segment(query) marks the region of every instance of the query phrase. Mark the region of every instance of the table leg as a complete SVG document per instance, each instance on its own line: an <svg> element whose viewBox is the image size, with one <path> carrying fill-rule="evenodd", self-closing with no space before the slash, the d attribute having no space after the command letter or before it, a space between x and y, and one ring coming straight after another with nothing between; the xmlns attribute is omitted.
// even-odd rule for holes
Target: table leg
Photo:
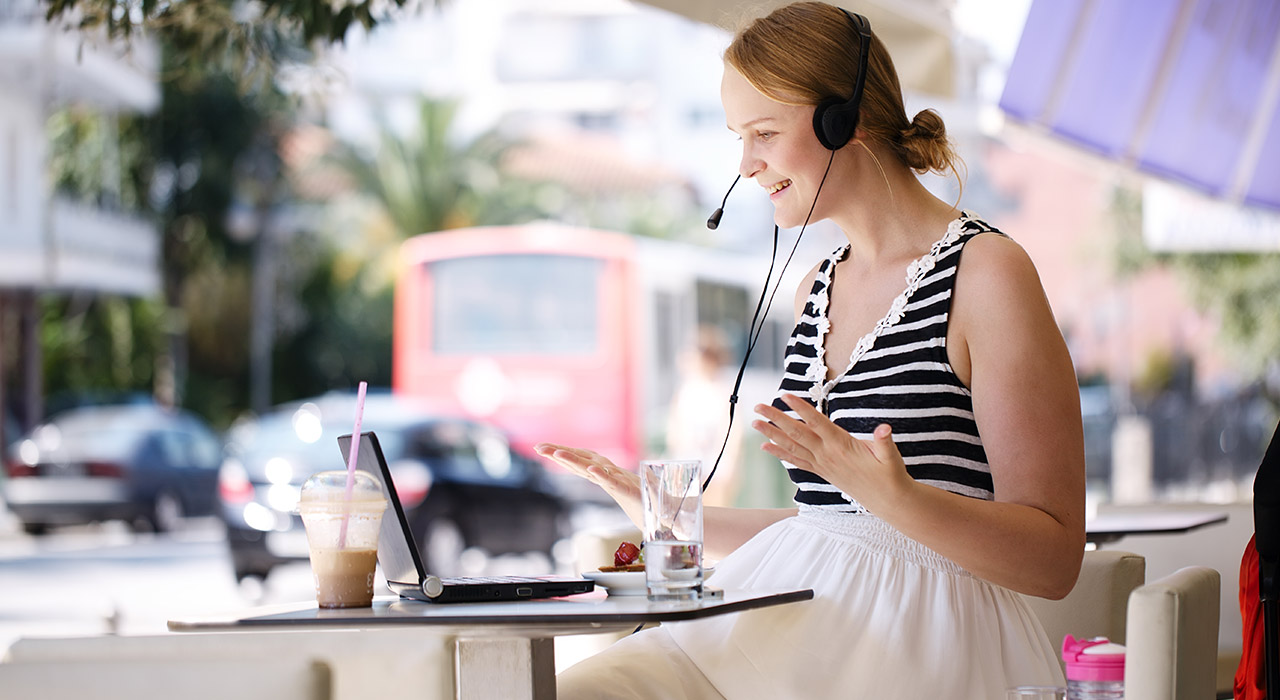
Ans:
<svg viewBox="0 0 1280 700"><path fill-rule="evenodd" d="M459 638L456 643L456 659L455 672L457 700L489 700L496 698L515 700L556 700L554 638Z"/></svg>

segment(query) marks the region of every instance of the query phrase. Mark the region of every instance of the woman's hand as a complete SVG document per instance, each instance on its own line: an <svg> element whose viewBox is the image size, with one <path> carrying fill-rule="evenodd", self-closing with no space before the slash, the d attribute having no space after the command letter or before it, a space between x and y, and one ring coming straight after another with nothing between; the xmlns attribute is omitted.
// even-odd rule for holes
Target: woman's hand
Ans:
<svg viewBox="0 0 1280 700"><path fill-rule="evenodd" d="M799 396L783 394L781 400L797 414L798 420L770 405L758 404L754 411L764 419L753 421L752 426L769 440L761 449L796 467L816 474L854 498L864 507L883 518L893 506L915 483L907 473L904 462L893 440L890 425L882 424L876 428L870 441L858 440Z"/></svg>
<svg viewBox="0 0 1280 700"><path fill-rule="evenodd" d="M633 523L642 528L643 516L642 512L640 482L638 475L618 467L606 458L593 451L548 443L540 443L534 447L536 453L561 465L569 472L586 479L601 487L610 497L614 499Z"/></svg>

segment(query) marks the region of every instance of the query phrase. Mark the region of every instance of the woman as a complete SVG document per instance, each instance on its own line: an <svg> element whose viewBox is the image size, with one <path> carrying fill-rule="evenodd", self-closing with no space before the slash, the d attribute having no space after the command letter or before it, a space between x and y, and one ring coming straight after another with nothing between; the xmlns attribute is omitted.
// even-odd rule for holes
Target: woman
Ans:
<svg viewBox="0 0 1280 700"><path fill-rule="evenodd" d="M782 460L797 487L795 510L706 509L705 554L721 560L712 583L723 588L814 588L813 601L690 623L670 624L629 637L560 675L561 697L728 698L999 698L1014 684L1062 684L1054 647L1017 593L1060 599L1074 586L1084 548L1083 440L1074 370L1034 268L1019 245L975 217L929 194L914 173L952 170L955 159L939 116L928 109L908 122L892 61L878 39L869 39L862 98L846 144L814 122L814 111L855 94L865 21L828 4L800 3L779 9L740 32L726 51L722 93L728 124L744 141L740 173L770 191L778 226L791 227L829 218L847 235L848 243L812 270L796 295L796 319L778 400L757 407L753 427L768 439L763 449ZM639 524L639 480L591 451L543 444L538 452L601 486Z"/></svg>

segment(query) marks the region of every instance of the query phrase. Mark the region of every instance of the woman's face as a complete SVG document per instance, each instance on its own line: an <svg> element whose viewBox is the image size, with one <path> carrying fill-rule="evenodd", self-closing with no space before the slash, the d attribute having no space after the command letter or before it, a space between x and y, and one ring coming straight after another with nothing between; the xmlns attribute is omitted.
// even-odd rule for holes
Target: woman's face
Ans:
<svg viewBox="0 0 1280 700"><path fill-rule="evenodd" d="M753 179L768 192L775 209L775 223L784 229L804 225L832 153L821 145L813 131L812 118L814 107L788 105L773 100L757 90L734 68L726 64L722 81L721 94L729 129L739 135L743 145L740 173L743 177ZM827 218L826 208L820 203L813 211L811 223Z"/></svg>

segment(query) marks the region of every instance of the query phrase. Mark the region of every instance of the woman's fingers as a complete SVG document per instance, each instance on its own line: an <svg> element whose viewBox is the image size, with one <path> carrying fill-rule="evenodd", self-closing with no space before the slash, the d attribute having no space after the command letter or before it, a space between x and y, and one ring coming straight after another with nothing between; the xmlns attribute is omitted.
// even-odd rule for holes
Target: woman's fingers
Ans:
<svg viewBox="0 0 1280 700"><path fill-rule="evenodd" d="M585 477L603 487L624 487L630 485L630 472L619 468L606 458L593 451L549 443L542 443L535 446L535 452L564 466L579 475Z"/></svg>
<svg viewBox="0 0 1280 700"><path fill-rule="evenodd" d="M886 423L881 423L873 432L873 438L870 442L870 448L872 453L880 462L884 463L892 461L895 457L899 456L898 450L892 438L892 430L890 425Z"/></svg>
<svg viewBox="0 0 1280 700"><path fill-rule="evenodd" d="M820 440L836 436L848 435L845 431L834 424L829 417L821 412L806 400L794 394L784 394L780 397L786 405L796 412L798 419L811 429L814 436Z"/></svg>
<svg viewBox="0 0 1280 700"><path fill-rule="evenodd" d="M799 452L807 459L811 459L821 443L821 439L810 424L792 417L770 405L760 404L755 407L755 412L766 420L753 422L753 427L767 437L774 444L790 452ZM797 400L803 403L802 398Z"/></svg>

